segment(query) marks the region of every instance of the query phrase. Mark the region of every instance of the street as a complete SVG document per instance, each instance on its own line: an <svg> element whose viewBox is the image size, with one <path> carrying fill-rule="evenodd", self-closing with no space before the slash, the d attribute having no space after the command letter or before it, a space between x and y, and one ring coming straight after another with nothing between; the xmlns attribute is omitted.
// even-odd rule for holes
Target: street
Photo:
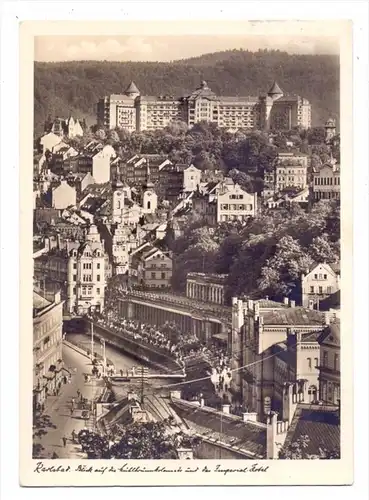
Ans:
<svg viewBox="0 0 369 500"><path fill-rule="evenodd" d="M121 369L125 371L134 367L140 367L144 364L136 359L132 358L113 347L106 344L106 358L113 362L118 374ZM67 333L66 340L71 342L75 342L83 346L87 349L91 351L91 340L90 336L84 334L74 333ZM103 354L102 346L99 340L95 338L94 345L94 351L101 355ZM158 371L151 367L149 367L150 373L158 373Z"/></svg>
<svg viewBox="0 0 369 500"><path fill-rule="evenodd" d="M35 442L41 443L44 448L42 455L51 458L54 453L60 458L83 458L79 445L73 442L71 437L73 430L77 433L85 426L85 420L71 416L72 397L77 400L77 394L78 388L84 397L90 400L95 398L103 388L103 381L94 379L86 383L84 379L84 373L91 374L92 365L88 358L78 353L71 348L63 345L63 356L64 366L72 372L72 379L70 384L63 385L59 396L49 396L46 403L45 414L50 416L52 423L56 425L55 429L47 429L47 434ZM119 374L120 369L125 370L142 366L140 362L123 354L110 346L106 345L106 358L113 362ZM67 340L74 341L87 349L91 349L91 343L88 336L76 333L67 335ZM94 346L95 351L102 355L102 347L99 341L95 339ZM67 438L66 447L63 443L63 437ZM92 422L87 422L87 427L92 427ZM148 368L151 373L156 372L152 368Z"/></svg>
<svg viewBox="0 0 369 500"><path fill-rule="evenodd" d="M71 370L72 376L71 383L62 386L61 391L59 396L49 396L45 405L45 414L50 416L52 423L56 425L56 429L47 429L47 434L35 442L41 443L44 448L42 455L45 457L51 458L54 452L60 458L83 458L79 445L72 442L71 436L73 429L77 434L81 429L85 427L85 420L78 418L74 418L71 414L72 398L77 399L77 390L79 389L84 397L90 400L95 398L102 388L104 382L92 380L86 384L83 373L91 373L91 363L88 358L76 352L69 347L63 346L63 354L64 366ZM64 448L62 440L64 436L68 439Z"/></svg>

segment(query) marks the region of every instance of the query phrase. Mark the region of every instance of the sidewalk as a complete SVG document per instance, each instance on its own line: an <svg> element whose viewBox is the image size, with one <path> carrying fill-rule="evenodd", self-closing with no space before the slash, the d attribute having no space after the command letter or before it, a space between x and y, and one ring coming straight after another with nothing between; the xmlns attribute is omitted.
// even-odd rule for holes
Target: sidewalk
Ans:
<svg viewBox="0 0 369 500"><path fill-rule="evenodd" d="M94 427L94 418L92 415L87 422L83 419L71 416L71 402L74 397L77 401L77 390L79 389L84 397L91 401L93 400L100 394L104 387L104 381L92 379L86 383L84 379L84 373L91 373L91 363L88 358L72 350L71 348L63 346L63 357L65 365L72 368L72 374L71 383L63 384L59 396L49 396L45 405L45 414L50 416L52 423L56 425L56 429L48 429L47 434L37 441L45 448L41 455L50 459L55 452L59 458L85 458L78 443L73 443L71 436L73 429L77 435L80 430L86 427L92 430ZM63 445L62 439L64 436L68 439L65 448ZM73 368L77 368L77 372L73 372Z"/></svg>

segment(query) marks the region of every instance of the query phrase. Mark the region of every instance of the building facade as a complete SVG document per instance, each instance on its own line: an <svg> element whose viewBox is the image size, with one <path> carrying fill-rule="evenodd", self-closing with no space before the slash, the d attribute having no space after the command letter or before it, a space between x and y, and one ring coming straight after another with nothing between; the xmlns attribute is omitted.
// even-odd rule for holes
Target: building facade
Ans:
<svg viewBox="0 0 369 500"><path fill-rule="evenodd" d="M227 276L228 275L196 273L192 272L187 274L186 287L186 296L190 298L212 303L225 305L225 284Z"/></svg>
<svg viewBox="0 0 369 500"><path fill-rule="evenodd" d="M271 411L280 412L283 378L296 380L300 377L306 378L307 371L311 376L311 393L317 392L317 377L313 370L317 364L315 359L318 355L317 335L322 331L325 321L325 316L319 312L295 306L295 302L286 300L283 304L265 299L255 301L233 298L232 303L232 332L231 351L237 367L244 366L235 378L235 390L239 391L242 399L249 411L256 412L261 419ZM296 336L296 342L288 343L292 335ZM281 361L278 366L274 361L273 357L278 357ZM286 346L282 348L280 344L286 342ZM278 368L283 373L278 376Z"/></svg>
<svg viewBox="0 0 369 500"><path fill-rule="evenodd" d="M320 302L339 291L340 289L340 265L338 264L319 263L312 266L310 270L306 273L302 274L301 278L302 300L303 307L319 309Z"/></svg>
<svg viewBox="0 0 369 500"><path fill-rule="evenodd" d="M315 169L313 173L313 185L312 189L313 193L313 201L317 202L321 200L329 201L330 200L340 200L340 165L336 164L335 160L331 160L331 161Z"/></svg>
<svg viewBox="0 0 369 500"><path fill-rule="evenodd" d="M148 244L142 246L142 248L133 253L130 262L130 276L131 282L146 288L168 288L171 286L172 270L172 260L168 253L161 250Z"/></svg>
<svg viewBox="0 0 369 500"><path fill-rule="evenodd" d="M101 150L93 156L92 161L92 170L91 174L97 184L102 184L110 181L111 175L110 171L110 167L111 159L115 158L116 154L112 146L108 145Z"/></svg>
<svg viewBox="0 0 369 500"><path fill-rule="evenodd" d="M289 152L287 153L279 153L277 159L275 167L270 172L264 172L264 180L265 186L263 192L264 198L267 198L281 191L291 188L302 190L306 188L307 184L308 156L300 153L295 153Z"/></svg>
<svg viewBox="0 0 369 500"><path fill-rule="evenodd" d="M244 222L250 217L255 217L257 210L257 193L250 194L243 190L240 186L236 184L232 187L228 187L225 191L218 194L216 202L217 209L216 220L217 223L226 222L233 222L237 221Z"/></svg>
<svg viewBox="0 0 369 500"><path fill-rule="evenodd" d="M133 81L123 94L106 96L100 100L97 106L97 121L99 125L112 129L117 128L123 128L131 132L136 131L161 129L176 121L183 121L190 127L199 122L204 121L215 123L220 127L233 131L240 129L279 129L286 130L296 127L310 128L311 124L311 105L305 98L295 95L285 95L276 82L266 95L257 96L233 97L217 96L204 80L199 87L189 95L176 98L169 96L143 96Z"/></svg>
<svg viewBox="0 0 369 500"><path fill-rule="evenodd" d="M60 184L56 187L52 189L52 208L59 209L57 210L62 210L68 207L76 205L77 196L75 187L68 184L67 180L62 180Z"/></svg>
<svg viewBox="0 0 369 500"><path fill-rule="evenodd" d="M45 400L48 395L51 395L61 382L63 364L62 361L62 345L63 303L59 292L52 297L45 298L43 294L34 291L33 296L33 407Z"/></svg>
<svg viewBox="0 0 369 500"><path fill-rule="evenodd" d="M83 314L91 310L99 312L103 311L105 299L105 289L108 270L108 257L106 253L98 231L95 225L91 225L87 234L84 242L75 247L69 252L68 267L68 289L67 293L68 307L68 311Z"/></svg>
<svg viewBox="0 0 369 500"><path fill-rule="evenodd" d="M123 274L128 271L129 261L129 255L131 251L135 249L138 245L138 240L136 236L132 233L132 228L124 224L117 224L116 226L111 228L113 233L112 238L112 248L113 270L113 274Z"/></svg>
<svg viewBox="0 0 369 500"><path fill-rule="evenodd" d="M188 192L194 191L197 189L201 182L201 170L196 168L195 166L191 164L190 166L183 170L183 191Z"/></svg>
<svg viewBox="0 0 369 500"><path fill-rule="evenodd" d="M151 180L155 185L159 182L161 173L167 166L173 165L167 157L168 156L161 155L149 154L147 155L135 155L126 162L122 161L119 168L123 180L131 186L133 186L141 188L147 180L147 170L149 166Z"/></svg>
<svg viewBox="0 0 369 500"><path fill-rule="evenodd" d="M340 393L340 321L337 320L328 326L322 334L319 340L320 344L320 358L319 373L320 395L320 400L327 404L338 405L341 398Z"/></svg>

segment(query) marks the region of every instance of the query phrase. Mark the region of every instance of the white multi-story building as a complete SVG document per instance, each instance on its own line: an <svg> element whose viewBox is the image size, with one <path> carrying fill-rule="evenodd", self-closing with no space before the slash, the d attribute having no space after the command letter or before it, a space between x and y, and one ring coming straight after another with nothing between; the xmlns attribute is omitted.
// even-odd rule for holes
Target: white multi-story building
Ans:
<svg viewBox="0 0 369 500"><path fill-rule="evenodd" d="M325 201L334 200L340 200L340 165L337 164L335 160L331 159L331 161L319 167L317 167L313 173L313 201L327 200Z"/></svg>
<svg viewBox="0 0 369 500"><path fill-rule="evenodd" d="M188 192L195 191L200 186L201 180L201 170L196 168L195 166L191 164L191 165L183 170L183 191Z"/></svg>
<svg viewBox="0 0 369 500"><path fill-rule="evenodd" d="M105 252L104 246L97 229L95 225L91 225L83 243L75 245L73 249L69 252L68 267L68 282L67 286L68 306L70 312L75 312L82 314L91 310L102 311L104 307L107 266L107 256Z"/></svg>
<svg viewBox="0 0 369 500"><path fill-rule="evenodd" d="M76 205L76 189L74 186L70 186L66 180L62 180L60 184L52 190L52 207L56 209L62 210L68 207Z"/></svg>
<svg viewBox="0 0 369 500"><path fill-rule="evenodd" d="M217 204L217 210L216 219L217 223L224 222L241 221L241 222L245 221L250 217L254 217L257 211L257 193L249 194L236 183L231 189L229 185L225 191L218 194L216 202Z"/></svg>
<svg viewBox="0 0 369 500"><path fill-rule="evenodd" d="M264 180L265 186L263 191L263 195L265 199L281 191L291 188L295 188L301 190L305 189L307 185L308 157L306 154L289 152L285 153L281 152L278 156L276 163L272 170L268 172L264 172Z"/></svg>
<svg viewBox="0 0 369 500"><path fill-rule="evenodd" d="M316 263L301 276L302 302L303 307L319 309L319 303L323 300L339 291L340 289L340 264Z"/></svg>
<svg viewBox="0 0 369 500"><path fill-rule="evenodd" d="M176 98L169 96L142 96L134 82L130 84L124 94L107 96L99 100L97 108L97 120L99 125L112 129L119 127L131 131L152 130L161 129L167 126L172 122L183 121L190 127L199 122L204 121L216 123L220 127L235 131L241 128L254 129L258 128L287 130L299 126L308 129L311 125L311 105L305 98L295 95L286 95L275 82L266 95L239 97L230 97L218 96L211 90L205 80L197 89L189 95Z"/></svg>
<svg viewBox="0 0 369 500"><path fill-rule="evenodd" d="M53 391L57 388L62 376L62 337L63 315L63 302L61 299L60 292L53 294L48 294L46 299L45 293L33 291L33 406L43 402L48 394L51 395Z"/></svg>

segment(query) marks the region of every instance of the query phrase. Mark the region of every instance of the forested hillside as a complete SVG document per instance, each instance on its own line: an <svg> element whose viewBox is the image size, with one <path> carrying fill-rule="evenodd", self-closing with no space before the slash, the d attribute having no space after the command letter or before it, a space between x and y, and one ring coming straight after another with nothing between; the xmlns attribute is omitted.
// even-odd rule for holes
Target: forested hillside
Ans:
<svg viewBox="0 0 369 500"><path fill-rule="evenodd" d="M189 216L183 237L169 243L174 256L174 263L172 283L174 290L185 291L186 277L188 272L222 273L227 274L226 293L229 300L232 295L255 295L255 299L267 295L276 300L281 300L285 295L298 300L300 296L299 284L301 275L315 262L337 263L340 259L340 206L335 202L321 202L313 206L309 213L299 207L261 213L244 226L221 224L213 231L202 218L193 213Z"/></svg>
<svg viewBox="0 0 369 500"><path fill-rule="evenodd" d="M79 117L85 117L89 126L95 122L96 104L99 98L112 93L122 93L131 80L135 81L143 95L167 95L180 96L188 94L198 86L201 80L205 79L216 94L233 96L242 95L257 95L268 90L273 81L277 80L284 91L296 93L309 99L313 107L313 125L321 125L330 116L338 120L339 116L339 57L327 55L296 55L278 51L259 51L254 53L242 50L234 50L205 55L195 58L168 63L158 62L117 62L83 61L48 63L35 62L34 91L35 128L37 133L42 132L45 119L50 115L67 116L70 112Z"/></svg>

